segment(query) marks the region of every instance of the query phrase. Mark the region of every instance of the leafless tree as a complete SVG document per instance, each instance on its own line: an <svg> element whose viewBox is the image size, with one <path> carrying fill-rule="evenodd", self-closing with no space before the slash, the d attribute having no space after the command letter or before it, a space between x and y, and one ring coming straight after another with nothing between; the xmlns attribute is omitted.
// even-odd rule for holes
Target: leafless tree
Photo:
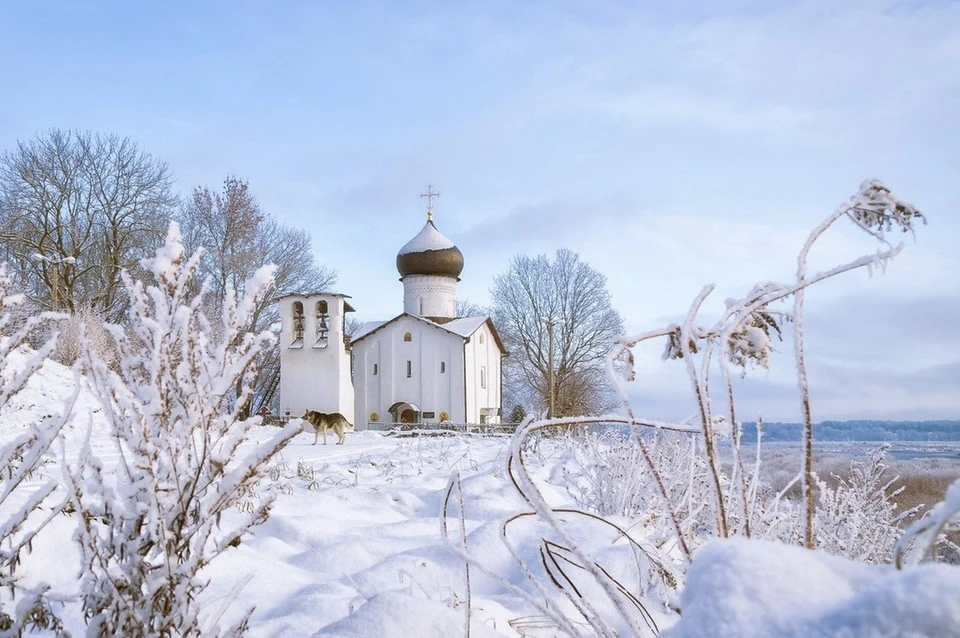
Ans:
<svg viewBox="0 0 960 638"><path fill-rule="evenodd" d="M457 317L489 316L492 313L490 309L474 302L468 299L457 299L456 304L456 311Z"/></svg>
<svg viewBox="0 0 960 638"><path fill-rule="evenodd" d="M604 379L605 359L614 339L624 332L622 317L612 307L605 276L582 261L576 253L562 248L552 260L545 255L533 257L521 255L514 258L507 272L495 277L491 293L495 324L510 355L504 362L505 404L523 404L526 398L541 408L549 403L550 367L550 323L553 331L553 379L555 394L554 416L599 414L615 404L615 398L607 392ZM521 396L506 396L510 392Z"/></svg>
<svg viewBox="0 0 960 638"><path fill-rule="evenodd" d="M121 319L129 303L119 275L123 268L137 275L141 258L150 255L162 241L167 223L176 205L167 164L140 150L134 141L116 135L53 129L0 155L0 243L12 269L12 275L23 287L30 299L42 307L72 311L84 306L114 323Z"/></svg>
<svg viewBox="0 0 960 638"><path fill-rule="evenodd" d="M275 328L279 321L278 305L272 301L276 295L286 292L311 292L327 290L337 282L337 271L325 265L318 265L314 257L311 236L305 231L286 227L261 209L246 180L228 175L218 193L204 186L196 187L179 214L184 244L190 253L200 247L204 248L198 272L198 280L209 279L212 283L210 299L214 305L221 306L229 289L242 293L246 281L261 266L271 264L276 265L274 293L259 299L250 320L249 330L255 332ZM268 389L279 370L279 345L262 349L258 366L260 373L254 387L255 410L268 398Z"/></svg>

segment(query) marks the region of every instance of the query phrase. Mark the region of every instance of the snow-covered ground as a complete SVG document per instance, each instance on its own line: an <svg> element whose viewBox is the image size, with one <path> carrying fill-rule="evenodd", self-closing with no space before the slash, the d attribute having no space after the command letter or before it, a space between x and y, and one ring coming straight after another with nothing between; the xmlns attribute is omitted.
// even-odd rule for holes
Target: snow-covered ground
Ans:
<svg viewBox="0 0 960 638"><path fill-rule="evenodd" d="M501 525L509 518L527 509L506 472L509 437L448 436L395 437L373 432L350 433L345 445L312 445L313 434L299 434L276 461L270 475L249 498L271 491L279 494L270 519L206 570L210 581L203 603L207 628L230 626L252 606L251 636L462 636L468 608L473 636L563 636L519 591L552 597L556 606L566 603L555 584L542 577L540 594L501 539ZM694 560L686 589L677 601L684 609L682 620L639 578L629 545L605 526L578 521L567 530L582 549L630 587L643 602L656 628L672 636L842 636L960 635L960 568L928 565L897 573L892 567L862 565L820 553L763 542L742 540L708 544ZM84 635L85 627L77 597L79 557L71 541L75 520L63 514L42 532L20 570L27 583L46 581L71 634ZM6 440L55 410L74 385L72 372L48 361L27 388L0 412L0 432ZM109 463L113 444L104 434L101 406L92 395L82 394L64 436L65 443L31 484L37 485L44 476L60 477L59 464L75 462L80 444L89 431L94 451ZM467 551L498 579L473 566L468 590L465 564L445 546L441 531L447 487L454 472L462 478ZM560 469L566 461L561 441L545 440L529 455L530 465L548 502L554 506L572 506ZM539 575L541 541L552 534L540 521L521 519L512 524L509 539L518 555ZM455 495L446 524L455 543L460 537ZM261 425L247 446L266 441L276 429ZM577 591L589 592L590 584L576 581Z"/></svg>

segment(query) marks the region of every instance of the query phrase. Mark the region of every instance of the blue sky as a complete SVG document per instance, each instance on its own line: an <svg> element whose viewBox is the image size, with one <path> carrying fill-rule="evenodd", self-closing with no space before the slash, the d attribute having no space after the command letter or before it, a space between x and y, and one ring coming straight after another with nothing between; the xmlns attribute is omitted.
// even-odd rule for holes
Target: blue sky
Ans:
<svg viewBox="0 0 960 638"><path fill-rule="evenodd" d="M395 253L424 223L420 192L432 182L442 194L435 207L438 226L466 255L459 296L485 304L493 275L505 271L512 256L570 248L607 276L615 305L635 332L680 319L704 283L718 284L707 314L760 279L789 279L806 233L870 177L878 177L930 219L883 276L853 273L808 293L809 341L815 418L960 418L960 256L960 117L960 4L943 2L675 2L666 7L626 2L60 2L0 3L0 47L5 89L0 97L0 150L54 126L125 134L168 163L183 194L199 183L216 187L228 173L248 179L263 208L289 225L310 230L318 259L339 270L339 291L352 295L361 320L387 318L403 308ZM660 418L681 418L688 388L677 364L661 366L655 348L645 355L634 393L638 413ZM744 410L772 420L796 420L797 409L789 355L743 384ZM842 223L814 256L813 271L873 249Z"/></svg>

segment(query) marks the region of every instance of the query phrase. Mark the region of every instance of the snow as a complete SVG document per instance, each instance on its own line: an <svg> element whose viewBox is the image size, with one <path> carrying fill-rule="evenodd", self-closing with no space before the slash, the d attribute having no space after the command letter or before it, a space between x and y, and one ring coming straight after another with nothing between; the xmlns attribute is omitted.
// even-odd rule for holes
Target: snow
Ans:
<svg viewBox="0 0 960 638"><path fill-rule="evenodd" d="M459 335L465 338L469 337L487 321L487 316L476 316L474 317L463 317L452 320L441 325L442 328Z"/></svg>
<svg viewBox="0 0 960 638"><path fill-rule="evenodd" d="M355 333L351 335L351 340L355 341L375 331L386 323L386 321L369 321L363 323Z"/></svg>
<svg viewBox="0 0 960 638"><path fill-rule="evenodd" d="M232 626L252 606L249 636L419 637L464 635L467 595L464 563L445 546L441 533L443 501L452 473L461 475L467 551L501 580L472 568L470 596L471 637L520 636L513 626L526 628L528 635L563 635L519 592L538 593L504 545L500 530L504 520L528 509L505 472L510 439L502 437L389 437L377 432L350 433L344 446L312 445L313 436L300 433L273 463L273 473L258 486L258 494L276 494L275 506L266 522L213 562L203 574L211 583L202 595L201 618L207 630ZM678 618L648 592L639 591L665 637L710 636L956 636L960 627L960 568L926 563L900 572L889 566L866 565L807 550L762 541L735 539L712 542L695 554L679 604L683 613ZM58 515L39 535L19 571L27 584L48 583L66 628L74 636L86 631L78 598L80 556L72 540L76 518ZM20 394L0 411L0 439L7 441L29 429L70 395L77 383L71 370L48 361ZM118 460L103 410L89 391L83 390L65 434L63 456L75 463L85 438L110 473ZM552 506L570 504L570 496L561 482L563 457L545 439L536 454L526 454L544 499ZM582 524L568 529L579 550L617 569L629 566L615 535ZM539 567L544 522L513 522L511 542L530 570ZM46 477L59 477L60 452L56 453L29 484L38 488ZM276 435L277 428L262 425L242 451L246 455ZM452 541L459 541L459 522L454 505L447 525ZM545 581L545 590L557 596L556 606L568 602Z"/></svg>
<svg viewBox="0 0 960 638"><path fill-rule="evenodd" d="M440 250L456 247L454 243L437 230L432 221L428 221L418 234L400 249L399 255Z"/></svg>
<svg viewBox="0 0 960 638"><path fill-rule="evenodd" d="M759 540L730 539L710 543L695 556L681 600L682 620L661 635L665 638L690 638L702 636L747 638L771 636L805 638L833 636L855 636L859 638L919 636L960 636L960 569L953 566L929 564L901 572L888 565L868 565L801 548Z"/></svg>
<svg viewBox="0 0 960 638"><path fill-rule="evenodd" d="M428 324L467 339L489 319L485 316L465 317L454 319L448 322L438 323L425 317L405 313L387 321L372 321L363 323L357 331L351 336L351 340L355 342L369 335L384 326L405 316L409 316Z"/></svg>

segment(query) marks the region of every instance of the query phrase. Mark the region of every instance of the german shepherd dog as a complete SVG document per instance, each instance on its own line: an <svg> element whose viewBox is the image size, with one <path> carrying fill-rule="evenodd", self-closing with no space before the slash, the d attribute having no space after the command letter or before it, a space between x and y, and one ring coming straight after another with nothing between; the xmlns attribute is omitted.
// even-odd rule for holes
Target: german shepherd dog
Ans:
<svg viewBox="0 0 960 638"><path fill-rule="evenodd" d="M338 437L338 445L343 444L345 440L345 429L352 426L341 413L324 413L313 410L307 410L302 418L304 422L304 431L309 431L306 427L309 423L315 433L314 445L316 445L320 435L322 432L324 445L327 445L327 431L332 430Z"/></svg>

